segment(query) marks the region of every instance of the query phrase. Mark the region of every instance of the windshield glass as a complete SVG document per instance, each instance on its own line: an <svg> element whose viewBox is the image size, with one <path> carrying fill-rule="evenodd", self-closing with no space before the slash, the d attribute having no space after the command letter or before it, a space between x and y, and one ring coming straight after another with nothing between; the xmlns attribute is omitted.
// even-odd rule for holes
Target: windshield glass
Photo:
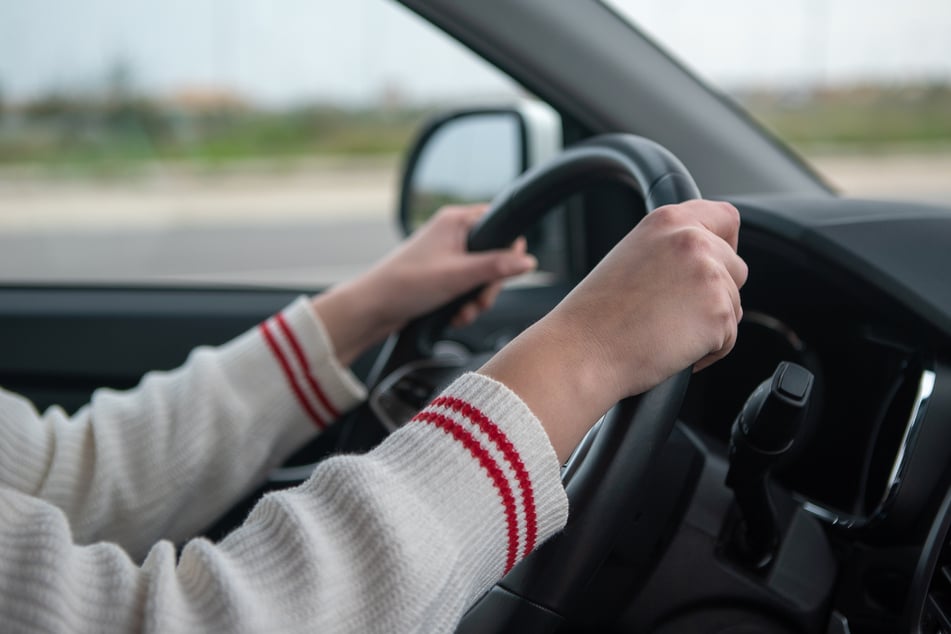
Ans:
<svg viewBox="0 0 951 634"><path fill-rule="evenodd" d="M815 167L838 190L848 195L871 197L898 197L940 202L951 202L951 36L951 3L946 0L909 0L899 3L871 3L861 0L808 0L756 3L745 0L722 0L712 3L700 0L604 0L609 5L659 42L665 49L744 108Z"/></svg>

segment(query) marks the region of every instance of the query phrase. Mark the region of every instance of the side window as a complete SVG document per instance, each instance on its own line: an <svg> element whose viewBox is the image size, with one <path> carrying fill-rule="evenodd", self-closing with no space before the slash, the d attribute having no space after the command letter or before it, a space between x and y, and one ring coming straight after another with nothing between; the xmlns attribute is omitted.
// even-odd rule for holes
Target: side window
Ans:
<svg viewBox="0 0 951 634"><path fill-rule="evenodd" d="M522 90L503 74L401 6L385 0L267 2L262 0L143 2L39 0L0 7L0 282L51 282L309 285L329 284L361 270L400 239L394 210L403 153L425 118L452 106L511 102Z"/></svg>

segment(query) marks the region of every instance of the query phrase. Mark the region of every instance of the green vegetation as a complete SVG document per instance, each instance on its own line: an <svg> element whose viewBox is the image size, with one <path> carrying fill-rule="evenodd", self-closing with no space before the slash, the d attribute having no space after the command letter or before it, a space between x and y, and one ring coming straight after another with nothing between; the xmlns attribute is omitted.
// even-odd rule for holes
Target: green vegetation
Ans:
<svg viewBox="0 0 951 634"><path fill-rule="evenodd" d="M202 168L214 168L248 160L284 161L317 156L390 156L403 152L432 110L401 107L349 109L327 105L315 105L277 111L257 109L229 94L204 94L172 101L160 101L132 95L119 81L104 97L86 98L53 95L28 103L14 104L0 97L0 168L25 165L79 175L124 175L159 161L182 162ZM946 151L951 145L951 84L896 86L866 85L807 91L748 91L737 95L737 100L768 128L803 153L887 151L900 147Z"/></svg>
<svg viewBox="0 0 951 634"><path fill-rule="evenodd" d="M763 123L791 145L804 152L830 151L851 152L885 151L903 147L912 147L918 151L932 149L944 151L951 145L951 84L932 84L909 86L890 86L866 85L822 90L806 93L751 92L740 96L739 101Z"/></svg>
<svg viewBox="0 0 951 634"><path fill-rule="evenodd" d="M311 156L367 156L390 155L403 151L429 112L421 109L384 109L348 110L327 106L311 106L282 111L268 111L236 106L190 108L163 106L149 100L139 99L100 102L76 100L52 96L0 115L0 165L26 165L98 175L125 173L154 161L183 161L206 167L216 167L250 159L285 160Z"/></svg>

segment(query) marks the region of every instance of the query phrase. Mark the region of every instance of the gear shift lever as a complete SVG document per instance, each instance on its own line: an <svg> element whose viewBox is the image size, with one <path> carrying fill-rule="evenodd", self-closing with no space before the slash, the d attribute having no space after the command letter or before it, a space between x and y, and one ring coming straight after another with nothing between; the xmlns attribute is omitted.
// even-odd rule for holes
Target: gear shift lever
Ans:
<svg viewBox="0 0 951 634"><path fill-rule="evenodd" d="M769 566L780 540L780 531L776 511L769 498L768 479L770 468L792 448L800 425L805 415L814 380L812 373L797 364L781 361L772 376L757 387L747 400L733 424L729 452L730 464L726 479L727 486L733 489L742 521L737 530L731 537L733 550L746 563L757 569L764 569Z"/></svg>

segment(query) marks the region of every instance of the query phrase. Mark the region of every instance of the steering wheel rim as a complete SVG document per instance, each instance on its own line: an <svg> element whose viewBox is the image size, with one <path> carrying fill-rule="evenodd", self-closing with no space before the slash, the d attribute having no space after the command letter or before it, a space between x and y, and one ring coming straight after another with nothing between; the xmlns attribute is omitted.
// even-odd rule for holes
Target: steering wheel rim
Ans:
<svg viewBox="0 0 951 634"><path fill-rule="evenodd" d="M487 213L470 232L467 241L468 251L482 251L507 247L558 203L592 185L613 182L628 186L640 193L645 202L645 214L659 207L701 197L699 189L683 163L667 149L650 139L627 133L611 133L597 136L569 148L552 159L525 172L494 198ZM387 341L368 377L368 384L374 386L393 371L411 361L432 356L434 343L461 307L477 296L481 289L477 288L428 314L414 320Z"/></svg>
<svg viewBox="0 0 951 634"><path fill-rule="evenodd" d="M572 603L611 549L627 503L637 497L641 482L671 432L689 383L691 368L686 368L641 396L620 401L603 419L596 434L586 439L584 460L577 460L564 479L571 510L567 528L520 563L469 611L458 631L499 632L529 625L534 632L553 628L572 608ZM645 215L658 207L700 197L699 189L681 161L659 144L637 135L617 133L598 136L565 150L553 159L523 174L494 199L487 213L470 233L467 244L471 252L506 247L561 200L590 186L610 182L619 183L638 191L645 201ZM480 291L476 290L410 323L387 342L368 381L372 387L403 365L431 355L435 341L461 306Z"/></svg>

